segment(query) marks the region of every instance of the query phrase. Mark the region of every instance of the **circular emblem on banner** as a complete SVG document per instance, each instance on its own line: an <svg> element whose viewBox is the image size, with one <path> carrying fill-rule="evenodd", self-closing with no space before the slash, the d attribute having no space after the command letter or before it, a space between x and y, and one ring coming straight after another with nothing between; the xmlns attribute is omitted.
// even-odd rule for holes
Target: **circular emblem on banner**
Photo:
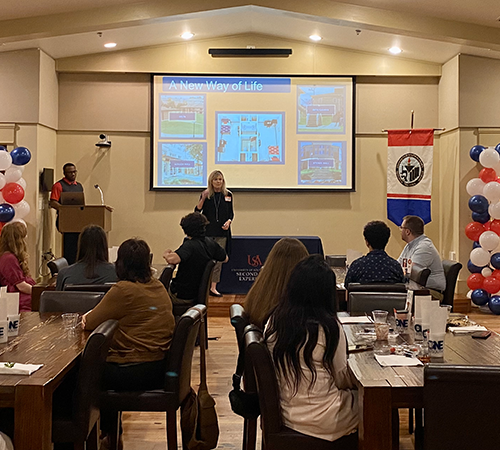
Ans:
<svg viewBox="0 0 500 450"><path fill-rule="evenodd" d="M418 184L422 179L424 175L424 164L421 158L415 154L411 153L406 153L397 161L396 166L396 175L398 180L403 186L408 187L412 187Z"/></svg>

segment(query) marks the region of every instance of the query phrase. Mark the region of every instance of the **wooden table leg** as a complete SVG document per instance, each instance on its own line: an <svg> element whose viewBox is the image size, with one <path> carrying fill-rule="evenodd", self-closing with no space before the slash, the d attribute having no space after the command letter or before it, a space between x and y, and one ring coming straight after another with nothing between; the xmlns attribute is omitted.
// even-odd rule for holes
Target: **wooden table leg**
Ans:
<svg viewBox="0 0 500 450"><path fill-rule="evenodd" d="M21 385L16 387L15 396L15 417L14 444L15 450L52 450L51 438L52 426L52 392L45 390L43 386L37 386Z"/></svg>
<svg viewBox="0 0 500 450"><path fill-rule="evenodd" d="M359 387L358 396L360 420L359 431L359 450L391 450L393 443L392 433L393 429L393 415L391 397L391 386L381 387L378 380L378 386L366 386Z"/></svg>

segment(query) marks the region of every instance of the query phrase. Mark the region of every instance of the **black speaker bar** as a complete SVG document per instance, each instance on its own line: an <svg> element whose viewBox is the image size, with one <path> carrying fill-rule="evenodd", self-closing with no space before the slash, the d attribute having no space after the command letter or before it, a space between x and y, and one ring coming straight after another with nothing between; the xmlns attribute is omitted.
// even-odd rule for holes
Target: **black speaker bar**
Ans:
<svg viewBox="0 0 500 450"><path fill-rule="evenodd" d="M208 53L213 57L289 57L292 53L292 49L274 48L209 48Z"/></svg>

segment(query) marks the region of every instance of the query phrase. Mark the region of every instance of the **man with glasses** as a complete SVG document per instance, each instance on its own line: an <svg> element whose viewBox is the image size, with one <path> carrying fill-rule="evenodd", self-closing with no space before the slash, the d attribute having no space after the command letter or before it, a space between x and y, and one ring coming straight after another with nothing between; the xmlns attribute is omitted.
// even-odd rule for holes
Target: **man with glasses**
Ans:
<svg viewBox="0 0 500 450"><path fill-rule="evenodd" d="M446 281L440 255L430 239L424 233L424 222L419 216L405 216L400 227L402 240L407 243L398 260L402 267L406 277L409 277L411 270L414 265L420 269L430 268L430 274L425 287L430 290L433 297L440 300L443 298L442 293L446 286ZM412 281L410 281L410 289L416 289L421 288Z"/></svg>
<svg viewBox="0 0 500 450"><path fill-rule="evenodd" d="M50 206L57 210L57 215L56 226L59 231L59 210L61 206L60 200L62 192L83 192L83 187L80 183L76 181L77 171L75 164L71 163L66 163L63 167L64 178L56 182L52 187L50 199ZM63 233L63 255L67 260L70 265L76 262L79 233Z"/></svg>

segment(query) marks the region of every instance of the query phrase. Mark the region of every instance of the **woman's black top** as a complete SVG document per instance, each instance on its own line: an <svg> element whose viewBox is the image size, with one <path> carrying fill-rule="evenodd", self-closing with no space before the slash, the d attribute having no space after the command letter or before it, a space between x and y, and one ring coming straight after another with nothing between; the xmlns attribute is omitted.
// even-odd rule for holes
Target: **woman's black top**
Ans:
<svg viewBox="0 0 500 450"><path fill-rule="evenodd" d="M233 205L233 198L232 194L229 190L226 195L220 192L217 192L210 198L205 199L202 209L195 208L195 211L203 213L210 222L207 226L206 231L206 236L213 237L225 237L230 238L231 234L231 227L227 230L223 230L222 227L226 221L230 219L233 220L234 216Z"/></svg>

